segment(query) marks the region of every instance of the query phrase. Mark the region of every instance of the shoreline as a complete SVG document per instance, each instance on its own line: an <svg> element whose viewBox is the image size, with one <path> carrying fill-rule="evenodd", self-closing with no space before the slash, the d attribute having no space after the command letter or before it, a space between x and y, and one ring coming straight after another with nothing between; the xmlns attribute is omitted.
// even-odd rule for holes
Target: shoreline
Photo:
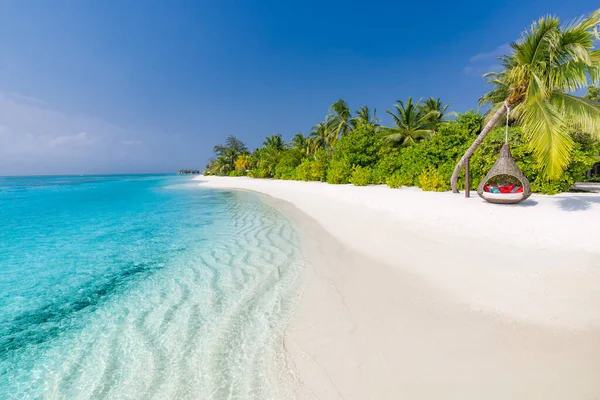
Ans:
<svg viewBox="0 0 600 400"><path fill-rule="evenodd" d="M544 246L530 248L504 243L501 251L494 250L495 242L478 249L462 241L473 232L458 238L422 227L415 228L406 221L366 205L357 205L356 192L370 192L382 197L382 188L334 187L335 193L322 184L211 177L199 177L205 187L256 191L286 202L281 210L295 221L301 231L309 265L302 275L303 294L294 319L287 329L285 345L299 378L321 399L393 399L406 394L411 398L439 398L455 392L457 398L586 398L600 393L600 386L593 371L600 370L599 318L596 308L599 298L593 284L598 281L597 254L580 250L576 255L563 251L540 251ZM498 257L484 266L477 261L479 254ZM507 253L521 260L507 267ZM460 256L461 250L470 250L470 257ZM562 265L567 259L572 267ZM340 188L346 196L339 197Z"/></svg>

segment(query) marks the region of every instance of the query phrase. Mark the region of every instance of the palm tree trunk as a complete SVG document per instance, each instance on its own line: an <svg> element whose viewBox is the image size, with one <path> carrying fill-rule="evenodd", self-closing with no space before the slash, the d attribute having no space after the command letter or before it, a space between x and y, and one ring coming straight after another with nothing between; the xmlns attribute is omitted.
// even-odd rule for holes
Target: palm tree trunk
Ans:
<svg viewBox="0 0 600 400"><path fill-rule="evenodd" d="M500 107L484 127L483 129L476 139L461 158L454 170L451 179L452 193L459 193L457 186L458 177L462 169L465 165L467 159L471 157L476 150L481 144L489 133L494 127L498 121L507 111L509 106L508 100L505 100L504 104Z"/></svg>

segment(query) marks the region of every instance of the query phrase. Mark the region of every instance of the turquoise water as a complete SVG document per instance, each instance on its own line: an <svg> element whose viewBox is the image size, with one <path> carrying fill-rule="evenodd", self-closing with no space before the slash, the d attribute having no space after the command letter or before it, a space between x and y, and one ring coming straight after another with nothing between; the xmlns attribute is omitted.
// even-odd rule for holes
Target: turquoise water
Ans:
<svg viewBox="0 0 600 400"><path fill-rule="evenodd" d="M297 234L291 221L253 194L202 189L185 177L152 175L133 176L0 178L0 398L84 399L88 398L227 399L261 399L294 398L298 389L282 352L283 332L296 304L295 281L303 265Z"/></svg>

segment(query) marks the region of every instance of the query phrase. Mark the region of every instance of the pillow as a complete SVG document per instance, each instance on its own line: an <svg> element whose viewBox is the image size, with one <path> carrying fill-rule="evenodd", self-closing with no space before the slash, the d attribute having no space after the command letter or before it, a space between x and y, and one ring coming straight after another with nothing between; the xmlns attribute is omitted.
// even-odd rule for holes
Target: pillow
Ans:
<svg viewBox="0 0 600 400"><path fill-rule="evenodd" d="M498 187L493 186L489 186L489 189L490 193L497 193L497 194L501 193L501 192Z"/></svg>
<svg viewBox="0 0 600 400"><path fill-rule="evenodd" d="M485 185L483 189L484 189L484 191L489 193L490 191L489 187L486 185Z"/></svg>
<svg viewBox="0 0 600 400"><path fill-rule="evenodd" d="M523 187L519 186L517 186L513 189L512 193L523 193Z"/></svg>
<svg viewBox="0 0 600 400"><path fill-rule="evenodd" d="M499 189L500 193L507 194L511 192L511 190L507 187L509 186L501 186L497 189Z"/></svg>

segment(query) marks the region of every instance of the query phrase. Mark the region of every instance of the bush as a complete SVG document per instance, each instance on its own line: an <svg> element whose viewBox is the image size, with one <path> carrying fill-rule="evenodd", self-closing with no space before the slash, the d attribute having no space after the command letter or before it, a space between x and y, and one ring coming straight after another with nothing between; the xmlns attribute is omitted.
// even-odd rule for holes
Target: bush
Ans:
<svg viewBox="0 0 600 400"><path fill-rule="evenodd" d="M327 154L323 149L319 150L308 158L304 159L296 169L294 179L308 181L325 181L329 159Z"/></svg>
<svg viewBox="0 0 600 400"><path fill-rule="evenodd" d="M327 182L330 184L345 184L349 183L349 179L352 171L352 167L349 161L345 158L340 158L342 159L332 160L329 166L327 173Z"/></svg>
<svg viewBox="0 0 600 400"><path fill-rule="evenodd" d="M349 180L353 185L358 186L365 186L371 183L371 176L372 172L371 168L367 167L356 166L353 170L351 176Z"/></svg>
<svg viewBox="0 0 600 400"><path fill-rule="evenodd" d="M290 149L284 151L281 156L280 160L275 167L274 178L277 179L295 179L295 171L298 166L302 163L304 157L304 153L297 149Z"/></svg>
<svg viewBox="0 0 600 400"><path fill-rule="evenodd" d="M403 186L403 182L401 176L400 178L399 174L394 174L386 179L386 184L391 188L399 188Z"/></svg>
<svg viewBox="0 0 600 400"><path fill-rule="evenodd" d="M419 186L422 190L427 191L434 191L441 192L446 191L451 189L449 182L440 172L432 167L428 167L427 169L423 171L419 177Z"/></svg>
<svg viewBox="0 0 600 400"><path fill-rule="evenodd" d="M245 170L232 170L234 171L230 171L228 175L232 177L246 176L247 174Z"/></svg>
<svg viewBox="0 0 600 400"><path fill-rule="evenodd" d="M375 165L379 158L379 153L382 146L381 140L377 135L373 126L369 125L362 125L357 127L352 131L346 135L340 138L337 142L332 156L332 160L339 160L343 158L352 166L371 167Z"/></svg>
<svg viewBox="0 0 600 400"><path fill-rule="evenodd" d="M575 182L582 180L596 160L595 156L598 152L598 143L587 134L575 133L570 134L575 142L571 155L571 162L559 180L549 181L541 172L527 144L522 142L522 128L510 128L509 133L509 142L512 155L519 167L530 182L532 191L545 194L555 194L569 190ZM498 128L491 132L484 142L471 158L471 179L474 185L478 185L493 165L505 140L504 128Z"/></svg>
<svg viewBox="0 0 600 400"><path fill-rule="evenodd" d="M248 176L252 178L270 178L269 171L260 168L256 168L254 169L253 169L248 172Z"/></svg>
<svg viewBox="0 0 600 400"><path fill-rule="evenodd" d="M386 184L386 180L401 168L400 158L399 160L400 148L385 146L380 149L378 156L379 160L372 170L372 182L376 184Z"/></svg>

